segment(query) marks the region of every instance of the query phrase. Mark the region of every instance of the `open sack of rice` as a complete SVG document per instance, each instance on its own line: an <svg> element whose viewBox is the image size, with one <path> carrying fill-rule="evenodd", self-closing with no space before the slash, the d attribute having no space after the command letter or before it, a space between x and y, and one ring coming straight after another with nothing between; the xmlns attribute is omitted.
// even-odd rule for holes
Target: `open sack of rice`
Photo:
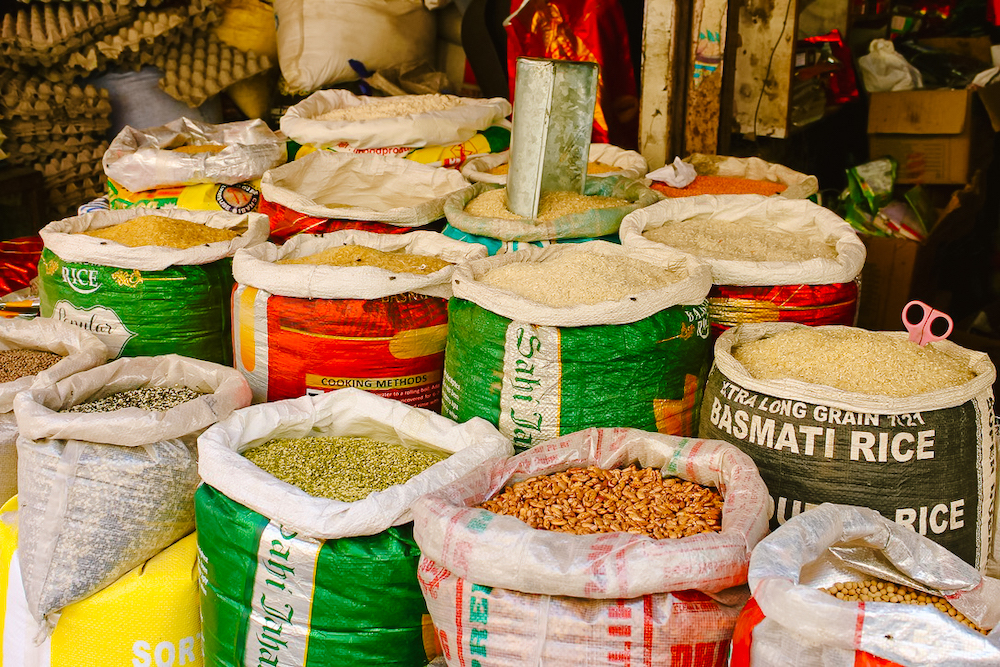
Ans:
<svg viewBox="0 0 1000 667"><path fill-rule="evenodd" d="M854 323L858 300L858 279L867 251L853 228L835 213L808 200L792 200L754 195L719 195L665 200L630 214L622 222L620 234L623 245L646 248L659 243L692 254L711 266L713 286L709 296L709 313L714 337L730 326L746 322L791 321L814 325Z"/></svg>
<svg viewBox="0 0 1000 667"><path fill-rule="evenodd" d="M609 144L591 143L589 151L589 158L587 178L601 178L617 175L632 179L641 179L648 171L648 163L640 153ZM462 165L461 172L472 183L482 182L506 185L509 166L510 150L499 153L472 158Z"/></svg>
<svg viewBox="0 0 1000 667"><path fill-rule="evenodd" d="M443 389L442 414L459 421L479 416L493 423L521 450L560 435L596 426L624 426L678 435L692 435L696 432L697 410L709 358L707 313L704 300L710 285L707 267L690 256L665 248L631 250L604 241L526 249L462 264L454 271Z"/></svg>
<svg viewBox="0 0 1000 667"><path fill-rule="evenodd" d="M457 167L472 156L499 152L508 149L510 138L509 122L512 106L503 98L473 98L439 94L403 95L386 97L358 96L345 90L320 90L288 109L279 121L281 131L292 140L309 148L354 153L373 153L378 155L399 157L434 166Z"/></svg>
<svg viewBox="0 0 1000 667"><path fill-rule="evenodd" d="M202 606L206 664L215 667L265 664L310 667L334 665L423 667L436 655L434 633L417 580L419 550L413 538L411 505L417 498L467 474L491 459L511 455L511 443L481 419L459 424L431 412L351 388L253 406L208 430L199 439L199 470L204 482L195 495L203 586Z"/></svg>
<svg viewBox="0 0 1000 667"><path fill-rule="evenodd" d="M228 365L232 364L231 315L230 301L233 285L231 259L236 250L266 241L268 230L267 216L254 213L239 215L218 212L136 208L122 211L97 211L49 223L39 232L45 245L39 267L40 314L73 324L95 334L111 351L112 357L177 354Z"/></svg>
<svg viewBox="0 0 1000 667"><path fill-rule="evenodd" d="M17 493L17 463L16 440L18 432L13 407L14 396L36 384L47 386L76 373L106 363L109 353L107 348L96 336L75 326L45 318L35 318L30 320L0 320L0 497L5 501Z"/></svg>
<svg viewBox="0 0 1000 667"><path fill-rule="evenodd" d="M447 302L452 293L451 282L456 263L485 257L483 247L456 241L437 233L418 231L403 235L387 235L356 231L341 231L319 236L297 235L279 247L269 243L238 251L232 265L237 284L233 300L233 314L236 367L247 377L257 402L280 400L347 387L363 389L419 407L440 411L441 385L448 323Z"/></svg>
<svg viewBox="0 0 1000 667"><path fill-rule="evenodd" d="M606 178L586 180L584 193L562 191L542 192L536 218L522 218L508 209L505 187L489 183L477 183L450 196L445 203L444 212L448 224L443 233L450 237L486 245L492 254L515 251L530 245L541 247L554 243L599 239L617 242L617 234L623 218L629 213L659 201L659 196L640 182L619 176L610 176Z"/></svg>
<svg viewBox="0 0 1000 667"><path fill-rule="evenodd" d="M923 347L909 341L905 332L871 332L850 327L807 327L792 323L745 324L726 331L715 344L715 365L709 377L702 404L699 435L733 442L755 461L775 503L772 529L807 508L826 502L869 507L931 539L982 571L996 572L995 511L997 466L992 385L997 373L988 356L942 340Z"/></svg>
<svg viewBox="0 0 1000 667"><path fill-rule="evenodd" d="M995 629L1000 620L1000 581L984 575L943 547L871 510L845 505L825 504L796 516L761 541L751 555L748 579L753 596L739 617L733 640L732 667L828 667L934 665L990 666L1000 664L1000 650Z"/></svg>
<svg viewBox="0 0 1000 667"><path fill-rule="evenodd" d="M378 227L369 231L380 231L387 225L403 231L435 222L443 217L445 201L451 195L468 187L468 182L456 170L430 166L380 155L358 155L319 151L267 172L262 181L262 191L271 222L271 239L279 241L301 232L318 233L340 230L342 221L377 223Z"/></svg>
<svg viewBox="0 0 1000 667"><path fill-rule="evenodd" d="M561 436L513 457L487 462L462 478L422 497L413 505L414 535L421 550L419 581L449 666L477 664L487 667L535 665L550 667L608 664L725 664L737 615L750 594L745 585L750 552L767 531L768 493L750 459L725 442L688 439L623 428L598 428Z"/></svg>
<svg viewBox="0 0 1000 667"><path fill-rule="evenodd" d="M265 171L286 162L286 140L273 132L264 121L258 119L213 125L182 117L163 126L138 130L127 125L114 139L103 157L104 172L109 180L109 201L113 209L147 206L155 208L168 207L202 210L219 210L240 214L255 210L259 202L259 182Z"/></svg>
<svg viewBox="0 0 1000 667"><path fill-rule="evenodd" d="M131 665L138 667L177 665L199 667L203 665L195 534L189 534L133 568L102 590L62 609L49 636L36 643L44 629L29 614L20 568L21 552L18 547L18 499L13 498L0 509L0 660L5 667L91 667L95 665Z"/></svg>
<svg viewBox="0 0 1000 667"><path fill-rule="evenodd" d="M204 429L250 403L251 393L245 380L234 368L174 355L120 359L73 375L51 385L36 386L15 396L14 407L18 428L19 543L21 574L31 618L51 629L61 608L95 594L194 529L194 491L199 482L195 441Z"/></svg>
<svg viewBox="0 0 1000 667"><path fill-rule="evenodd" d="M684 187L674 187L663 174L670 173L669 168L649 173L652 188L666 197L675 198L711 194L715 195L738 194L778 195L790 199L804 199L818 193L818 179L814 176L806 175L779 164L768 162L756 157L735 157L694 153L684 158L683 162L690 166L696 173L694 180Z"/></svg>

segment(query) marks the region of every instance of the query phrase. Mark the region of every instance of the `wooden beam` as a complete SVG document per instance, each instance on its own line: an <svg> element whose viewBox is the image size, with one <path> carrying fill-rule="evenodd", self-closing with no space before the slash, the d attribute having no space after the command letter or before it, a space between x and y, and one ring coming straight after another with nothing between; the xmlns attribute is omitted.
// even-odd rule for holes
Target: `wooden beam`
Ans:
<svg viewBox="0 0 1000 667"><path fill-rule="evenodd" d="M787 137L789 129L788 121L797 18L797 0L745 0L739 15L738 32L741 42L736 55L734 110L742 133L753 136Z"/></svg>
<svg viewBox="0 0 1000 667"><path fill-rule="evenodd" d="M641 75L640 124L639 148L653 170L672 161L681 138L677 134L675 109L677 105L676 66L677 54L678 34L680 6L686 0L646 0L645 5L643 31L643 49Z"/></svg>
<svg viewBox="0 0 1000 667"><path fill-rule="evenodd" d="M728 7L728 0L696 0L691 17L691 35L685 99L683 105L686 114L684 133L683 155L694 153L713 154L717 153L723 82L723 69Z"/></svg>

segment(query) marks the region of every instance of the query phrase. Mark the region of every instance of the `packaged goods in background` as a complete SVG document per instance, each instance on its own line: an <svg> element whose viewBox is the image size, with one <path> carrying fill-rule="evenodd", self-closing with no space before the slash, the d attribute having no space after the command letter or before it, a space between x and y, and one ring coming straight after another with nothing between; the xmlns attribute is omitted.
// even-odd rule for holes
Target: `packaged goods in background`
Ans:
<svg viewBox="0 0 1000 667"><path fill-rule="evenodd" d="M731 663L735 667L814 667L836 665L876 664L885 666L942 664L995 666L1000 660L1000 648L983 632L992 630L1000 620L1000 581L984 575L942 546L867 508L827 503L796 516L761 541L751 555L748 580L754 595L741 613L734 633ZM899 595L873 593L857 600L850 590L871 579L884 580L883 591L890 586L904 591L903 603L890 601ZM927 600L905 603L905 589L912 589ZM828 588L848 588L840 600L829 593ZM960 614L967 622L957 620Z"/></svg>
<svg viewBox="0 0 1000 667"><path fill-rule="evenodd" d="M96 335L110 349L113 357L146 356L177 354L227 365L232 363L231 314L230 300L233 286L231 259L236 250L263 242L269 233L267 217L254 213L238 215L216 212L137 208L126 211L97 211L50 223L40 232L45 245L39 267L40 310L43 316L75 325ZM125 243L94 237L85 232L119 237ZM198 243L190 247L170 247L187 243ZM181 236L171 232L177 228L185 230Z"/></svg>
<svg viewBox="0 0 1000 667"><path fill-rule="evenodd" d="M708 300L713 339L731 326L749 322L790 321L813 325L835 324L852 325L857 311L859 275L865 261L865 247L849 224L831 211L807 200L755 195L718 195L665 200L625 216L619 233L624 246L644 248L663 244L691 253L711 266L713 284Z"/></svg>
<svg viewBox="0 0 1000 667"><path fill-rule="evenodd" d="M410 505L419 497L476 469L486 461L511 455L511 443L481 419L458 424L433 413L355 389L344 390L251 406L207 431L199 439L199 470L204 482L195 496L203 586L202 593L206 665L233 667L266 663L303 665L393 665L423 667L437 655L433 628L417 580L418 547L413 539ZM254 448L277 439L332 438L347 437L375 440L443 458L407 480L350 502L318 497L275 477L250 460ZM387 460L357 461L375 481ZM311 473L301 468L295 479L305 481Z"/></svg>
<svg viewBox="0 0 1000 667"><path fill-rule="evenodd" d="M444 212L450 226L462 232L501 240L526 242L576 238L594 238L617 233L623 218L631 212L656 202L660 197L640 182L619 176L611 176L601 179L588 179L583 194L599 204L604 201L605 207L593 208L586 205L587 200L564 193L556 196L565 200L571 198L577 201L571 204L566 202L559 215L550 219L528 219L515 216L508 211L505 215L500 194L487 194L494 189L504 193L504 188L490 183L477 183L450 196L445 203ZM467 210L468 205L484 194L494 200L488 211ZM618 203L611 200L625 200L619 205L607 205Z"/></svg>
<svg viewBox="0 0 1000 667"><path fill-rule="evenodd" d="M729 440L754 459L774 501L772 530L812 506L828 502L868 507L938 543L963 560L988 573L996 571L995 521L996 469L993 383L997 373L988 356L945 341L934 343L934 351L952 357L972 378L959 384L929 390L909 357L886 351L901 341L908 344L906 332L879 332L871 334L892 339L881 348L858 346L848 327L817 327L818 333L833 332L830 344L789 346L784 361L827 371L826 382L849 387L894 383L902 390L889 395L865 393L788 378L759 379L735 358L741 347L805 327L792 323L763 323L734 326L715 342L715 365L709 376L701 408L700 436Z"/></svg>
<svg viewBox="0 0 1000 667"><path fill-rule="evenodd" d="M319 221L354 221L383 224L404 228L412 228L430 224L442 218L445 200L453 193L467 187L465 179L457 171L376 155L353 155L319 151L270 171L262 179L262 193L269 207L278 213L277 221L272 221L272 237L281 238L308 230ZM331 231L326 225L315 231Z"/></svg>
<svg viewBox="0 0 1000 667"><path fill-rule="evenodd" d="M648 171L648 163L639 152L623 149L610 144L590 143L587 178L602 178L607 176L616 175L632 179L641 179ZM506 184L510 155L509 150L494 154L476 157L468 160L461 167L462 174L473 183L483 182L501 184Z"/></svg>
<svg viewBox="0 0 1000 667"><path fill-rule="evenodd" d="M493 423L522 450L550 438L590 427L620 425L678 435L693 435L708 359L708 323L704 297L710 286L707 267L692 257L663 247L634 252L603 241L525 249L459 265L453 276L454 299L449 302L449 323L443 383L442 414L458 421L480 416ZM598 254L621 263L623 258L661 268L659 286L612 291L610 281L602 281L587 273L568 275L558 268L566 257L583 252ZM565 287L584 292L582 301L576 304L548 305L489 284L484 278L491 272L519 264L544 266L552 260L557 268L549 278L535 277L528 290Z"/></svg>
<svg viewBox="0 0 1000 667"><path fill-rule="evenodd" d="M268 128L265 122L258 119L213 125L183 117L159 127L137 129L127 126L116 136L103 157L104 174L113 182L133 194L163 188L202 185L235 185L261 178L267 170L283 164L286 159L285 140ZM122 201L112 192L112 208L130 208L127 198Z"/></svg>
<svg viewBox="0 0 1000 667"><path fill-rule="evenodd" d="M232 266L237 285L233 300L235 364L251 384L256 402L280 400L352 386L439 412L448 321L447 300L451 295L451 278L457 263L486 256L482 246L455 241L433 232L414 232L404 235L386 235L357 231L342 231L320 236L298 235L280 246L267 243L237 253ZM348 266L302 263L307 259L336 253L365 260ZM430 273L409 271L429 263Z"/></svg>
<svg viewBox="0 0 1000 667"><path fill-rule="evenodd" d="M46 386L75 373L103 364L108 358L108 349L97 337L76 327L46 318L35 318L30 320L0 320L0 496L4 501L17 493L17 457L16 442L18 431L13 409L13 396L37 383Z"/></svg>
<svg viewBox="0 0 1000 667"><path fill-rule="evenodd" d="M671 664L685 656L712 664L724 664L737 615L749 595L745 584L750 552L767 531L767 491L749 458L725 442L688 439L623 428L589 429L550 440L511 458L490 461L458 480L420 498L413 506L414 535L421 550L419 581L449 666L476 663L485 666L540 664L554 667L615 662L638 664ZM549 514L554 523L563 496L595 514L612 501L623 515L638 514L654 503L655 481L641 476L643 487L632 484L610 499L583 485L599 475L621 474L632 464L651 477L673 477L723 492L722 530L684 537L656 538L647 534L620 531L572 534L535 528L521 519L483 508L526 482L534 482L536 494L525 511ZM692 514L679 522L694 526L703 504L694 496L676 503ZM561 489L559 473L568 473L568 489ZM599 519L581 519L580 528ZM517 554L516 558L498 558L497 554Z"/></svg>
<svg viewBox="0 0 1000 667"><path fill-rule="evenodd" d="M14 410L18 428L18 483L21 572L29 611L36 622L51 630L61 609L101 591L120 577L194 529L194 492L199 482L195 440L203 430L251 401L251 390L237 370L172 354L159 357L126 358L83 371L49 385L36 385L14 397ZM168 388L175 399L166 404L146 402L164 397L134 391ZM101 411L77 413L66 409L90 402L104 405ZM191 399L177 387L195 391L199 395Z"/></svg>
<svg viewBox="0 0 1000 667"><path fill-rule="evenodd" d="M803 174L780 164L768 162L756 157L742 157L711 155L694 153L685 158L684 162L694 168L696 176L693 182L683 188L673 187L655 172L648 175L653 180L651 187L664 196L673 198L711 194L716 195L739 194L777 195L789 199L806 199L819 191L818 179L814 176Z"/></svg>
<svg viewBox="0 0 1000 667"><path fill-rule="evenodd" d="M195 534L191 534L170 545L102 590L63 609L51 634L39 644L35 640L41 628L29 614L19 567L17 498L12 498L0 511L0 623L0 660L5 667L87 667L100 664L131 665L138 667L152 667L160 665L182 665L196 667L203 665Z"/></svg>

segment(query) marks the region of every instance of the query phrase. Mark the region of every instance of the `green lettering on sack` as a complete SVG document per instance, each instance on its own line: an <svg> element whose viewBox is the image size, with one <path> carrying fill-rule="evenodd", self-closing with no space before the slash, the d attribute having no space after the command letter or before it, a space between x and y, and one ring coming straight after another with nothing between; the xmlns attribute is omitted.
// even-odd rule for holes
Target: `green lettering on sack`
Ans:
<svg viewBox="0 0 1000 667"><path fill-rule="evenodd" d="M488 633L485 629L475 628L471 628L470 631L470 647L469 645L470 654L483 656L487 656L486 644Z"/></svg>

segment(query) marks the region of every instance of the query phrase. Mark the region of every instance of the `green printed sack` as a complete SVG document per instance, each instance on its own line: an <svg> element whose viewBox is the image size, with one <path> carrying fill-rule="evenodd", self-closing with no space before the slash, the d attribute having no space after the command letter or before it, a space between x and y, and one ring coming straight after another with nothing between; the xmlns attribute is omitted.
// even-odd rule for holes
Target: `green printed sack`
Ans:
<svg viewBox="0 0 1000 667"><path fill-rule="evenodd" d="M233 287L231 258L237 249L265 241L270 228L266 216L253 213L235 215L219 212L136 208L122 211L98 211L50 223L39 232L45 245L39 267L39 290L41 315L72 324L96 335L110 349L112 358L176 354L227 365L232 364L231 315L230 301ZM178 249L152 245L131 247L80 233L88 230L109 227L146 214L181 219L241 232L233 241L206 243L192 248Z"/></svg>
<svg viewBox="0 0 1000 667"><path fill-rule="evenodd" d="M410 506L417 498L467 474L489 459L511 455L511 443L481 419L459 425L437 414L353 388L263 404L237 411L231 418L208 429L198 440L199 469L204 485L195 493L202 589L202 613L206 665L214 667L256 667L260 665L294 665L298 667L325 667L330 665L423 667L436 655L434 635L417 580L418 549L413 539ZM351 503L315 497L268 474L240 453L275 438L344 435L368 437L449 455L406 482Z"/></svg>
<svg viewBox="0 0 1000 667"><path fill-rule="evenodd" d="M691 256L666 247L630 250L601 240L586 243L525 249L460 265L453 275L454 298L449 301L449 329L446 347L441 413L459 422L478 416L492 422L521 450L557 436L592 427L619 426L683 436L695 435L699 400L708 364L709 334L706 295L711 285L707 267ZM561 253L582 251L621 255L663 266L686 266L687 278L664 288L637 293L621 300L554 308L483 283L480 278L492 269L511 263L544 261Z"/></svg>

